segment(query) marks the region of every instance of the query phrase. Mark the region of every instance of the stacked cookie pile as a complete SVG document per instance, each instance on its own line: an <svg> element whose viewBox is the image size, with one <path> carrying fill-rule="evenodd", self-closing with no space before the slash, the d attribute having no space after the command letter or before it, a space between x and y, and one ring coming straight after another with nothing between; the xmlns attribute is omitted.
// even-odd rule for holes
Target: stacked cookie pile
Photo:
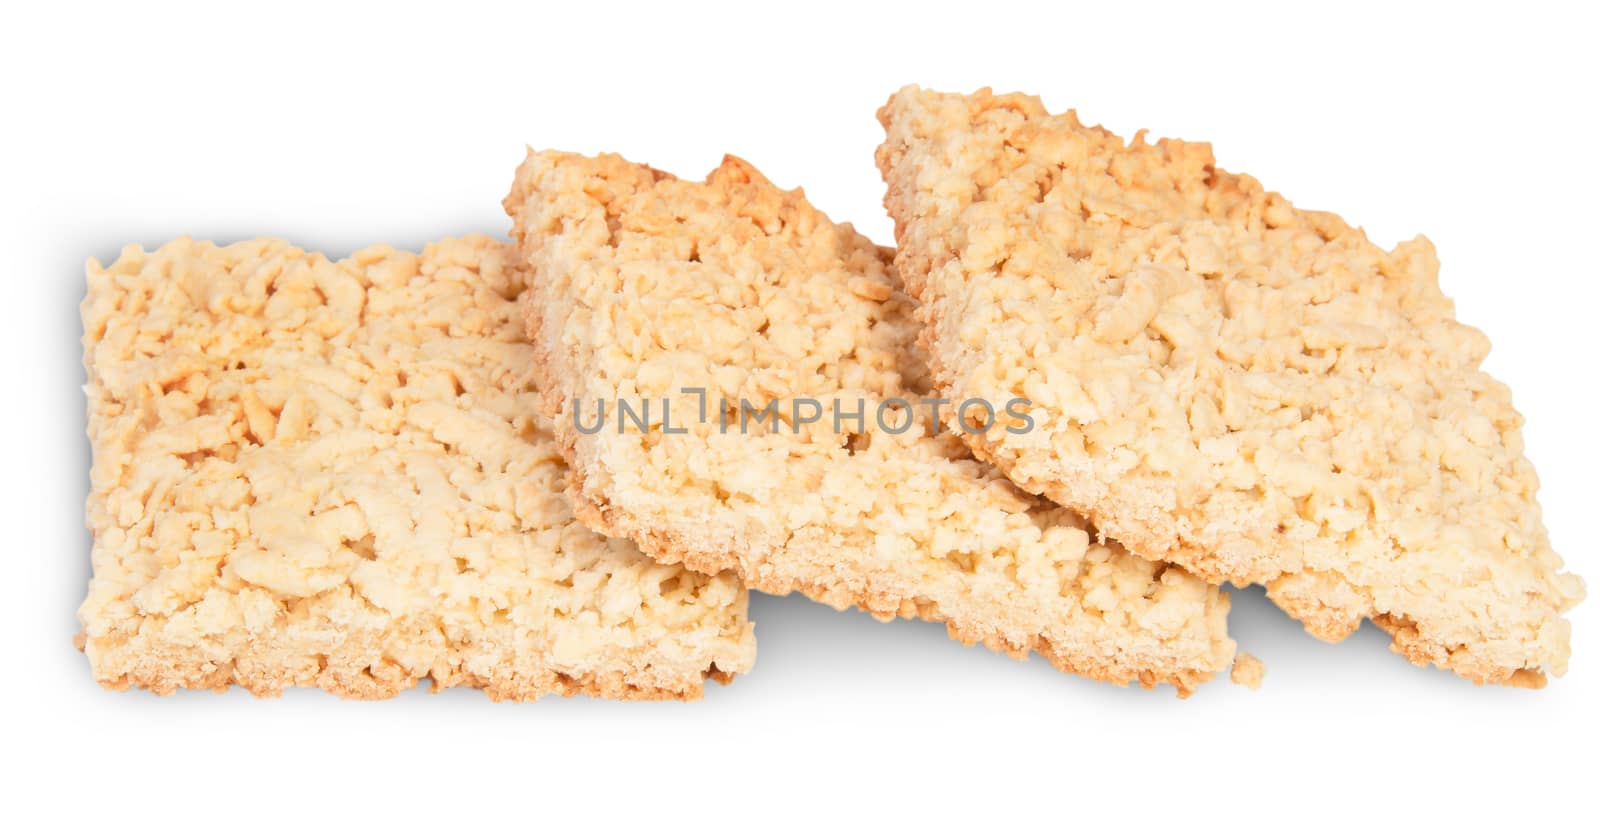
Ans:
<svg viewBox="0 0 1600 823"><path fill-rule="evenodd" d="M101 683L154 689L317 686L345 696L386 697L418 683L479 686L496 698L530 699L545 693L686 698L750 668L755 656L745 588L946 623L953 637L1111 683L1172 684L1182 695L1226 668L1253 685L1262 667L1228 638L1225 583L1257 585L1319 638L1338 641L1368 618L1392 634L1396 652L1485 684L1540 685L1567 666L1570 610L1584 589L1549 546L1508 389L1479 370L1488 340L1455 320L1425 239L1382 250L1334 215L1299 210L1249 177L1216 169L1207 144L1120 139L1020 95L948 95L908 87L878 113L888 136L877 155L898 247L884 250L733 157L696 183L615 157L531 152L505 201L513 242L474 237L435 243L418 256L377 247L336 262L271 240L220 247L183 240L91 267L83 312L94 462L88 520L95 539L82 642Z"/></svg>

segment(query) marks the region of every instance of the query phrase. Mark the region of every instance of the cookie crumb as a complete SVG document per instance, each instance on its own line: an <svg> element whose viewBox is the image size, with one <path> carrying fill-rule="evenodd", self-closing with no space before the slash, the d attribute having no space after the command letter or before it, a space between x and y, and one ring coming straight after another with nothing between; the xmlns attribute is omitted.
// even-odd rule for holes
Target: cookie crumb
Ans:
<svg viewBox="0 0 1600 823"><path fill-rule="evenodd" d="M1259 690L1266 671L1264 663L1254 656L1246 652L1241 652L1235 657L1230 677L1233 683L1245 686L1253 691Z"/></svg>

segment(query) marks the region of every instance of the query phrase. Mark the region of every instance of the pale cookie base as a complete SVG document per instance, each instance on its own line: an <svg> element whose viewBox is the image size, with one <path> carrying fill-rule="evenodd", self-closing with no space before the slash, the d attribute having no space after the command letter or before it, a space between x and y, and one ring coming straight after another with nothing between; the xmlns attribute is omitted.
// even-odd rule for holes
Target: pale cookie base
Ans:
<svg viewBox="0 0 1600 823"><path fill-rule="evenodd" d="M549 414L574 470L570 477L580 519L603 532L631 538L654 557L709 573L733 569L753 588L777 594L795 591L836 607L858 606L881 618L913 617L946 622L953 637L1020 657L1036 651L1060 669L1115 683L1173 683L1182 694L1227 666L1235 646L1226 634L1227 595L1180 571L1097 542L1076 516L1022 492L972 456L952 434L932 436L917 424L898 436L873 428L869 437L835 432L831 423L719 431L713 410L703 422L685 388L705 388L707 403L814 398L823 408L927 393L926 371L912 347L917 327L884 252L848 227L833 224L796 193L778 190L743 162L729 158L704 184L681 181L610 155L594 159L546 151L528 157L506 202L522 249L537 273L524 304ZM581 432L572 417L576 399L592 423L595 400L657 401L651 430ZM677 433L664 432L660 399L673 399Z"/></svg>
<svg viewBox="0 0 1600 823"><path fill-rule="evenodd" d="M996 431L967 439L975 452L1023 487L1082 513L1139 555L1174 562L1208 580L1265 584L1270 597L1320 638L1340 640L1367 617L1391 633L1395 649L1419 664L1436 664L1479 682L1536 685L1567 667L1570 627L1561 614L1583 598L1583 584L1551 549L1534 496L1537 485L1507 388L1478 369L1489 347L1484 335L1455 321L1451 304L1439 290L1433 248L1421 238L1384 252L1334 215L1299 210L1249 177L1216 169L1207 144L1125 142L1068 114L1052 117L1032 96L939 94L910 87L895 95L879 114L888 136L877 155L899 244L897 262L922 311L934 380L946 393L963 396L1021 395L1034 401L1041 424L1027 435Z"/></svg>
<svg viewBox="0 0 1600 823"><path fill-rule="evenodd" d="M110 687L223 689L235 683L261 696L304 685L355 698L387 698L429 677L434 687L473 685L496 699L530 700L546 693L640 699L697 697L707 676L721 680L748 669L755 655L744 590L732 576L708 577L652 561L624 541L602 538L576 522L564 496L565 471L551 437L532 417L539 398L528 382L533 351L522 339L515 303L527 277L505 245L478 236L432 244L420 255L373 247L336 262L269 239L226 246L178 240L149 253L132 246L108 269L91 262L83 314L93 465L88 510L94 565L79 638L97 680Z"/></svg>

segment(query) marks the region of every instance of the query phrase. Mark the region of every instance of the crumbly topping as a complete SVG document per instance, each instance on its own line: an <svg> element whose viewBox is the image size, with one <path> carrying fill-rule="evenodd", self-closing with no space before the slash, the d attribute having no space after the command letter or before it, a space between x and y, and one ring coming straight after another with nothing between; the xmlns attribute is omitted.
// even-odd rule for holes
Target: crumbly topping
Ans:
<svg viewBox="0 0 1600 823"><path fill-rule="evenodd" d="M536 273L524 306L556 430L573 466L580 517L604 532L633 538L652 556L708 571L734 569L754 588L779 594L797 590L840 609L853 604L884 618L914 616L947 622L953 636L1021 656L1036 650L1062 669L1120 683L1172 682L1182 693L1226 666L1235 648L1226 635L1227 596L1184 572L1098 541L1075 515L1016 489L947 432L934 436L926 419L897 436L869 421L866 435L825 422L794 427L793 398L851 410L891 397L918 398L929 391L925 366L913 346L918 327L885 251L809 206L800 191L780 191L742 161L730 157L702 183L683 181L610 155L593 158L544 151L528 156L506 201L523 252ZM571 404L579 400L585 427L592 425L597 402L672 400L671 434L658 411L648 428L609 425L589 434L578 429ZM705 389L707 404L779 401L781 426L720 427L714 412L701 421L684 390Z"/></svg>
<svg viewBox="0 0 1600 823"><path fill-rule="evenodd" d="M935 383L953 394L1021 394L1037 403L1038 428L1022 436L995 429L968 442L1021 486L1075 509L1139 554L1178 563L1210 580L1265 584L1271 597L1318 636L1336 641L1369 617L1392 633L1397 651L1481 682L1537 683L1566 669L1570 627L1561 614L1583 598L1583 584L1551 549L1534 497L1537 485L1507 388L1479 370L1490 343L1480 331L1458 323L1438 285L1435 249L1421 237L1384 251L1333 214L1301 210L1249 177L1216 169L1209 145L1172 140L1127 142L1022 95L946 95L910 87L895 95L879 114L888 138L877 154L899 243L897 263L923 310Z"/></svg>
<svg viewBox="0 0 1600 823"><path fill-rule="evenodd" d="M530 348L523 340L515 304L527 277L504 244L477 236L431 244L420 256L377 246L336 262L266 238L222 247L182 238L151 252L131 246L107 269L91 261L83 313L93 464L87 520L94 536L92 581L82 608L83 642L96 678L108 686L223 688L233 682L264 695L292 686L317 686L347 697L387 697L429 676L436 686L477 685L499 700L578 692L621 697L694 697L708 674L724 677L747 670L755 652L744 590L731 575L710 577L653 562L624 541L601 538L576 522L562 492L566 474L549 432L535 423Z"/></svg>

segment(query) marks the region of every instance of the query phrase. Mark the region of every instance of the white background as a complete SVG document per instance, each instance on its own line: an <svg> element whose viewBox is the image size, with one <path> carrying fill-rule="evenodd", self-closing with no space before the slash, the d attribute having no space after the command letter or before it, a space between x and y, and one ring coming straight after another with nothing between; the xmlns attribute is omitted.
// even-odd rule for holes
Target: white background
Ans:
<svg viewBox="0 0 1600 823"><path fill-rule="evenodd" d="M310 691L261 702L240 691L156 697L100 690L71 642L89 565L82 511L88 461L77 335L83 259L187 233L224 242L268 233L338 255L377 241L408 248L457 232L507 230L499 204L526 145L625 155L691 177L734 152L885 243L892 239L871 154L882 136L873 112L901 84L1028 91L1118 131L1213 140L1222 166L1251 173L1303 206L1340 212L1386 246L1421 231L1436 241L1460 316L1495 340L1488 368L1514 387L1553 539L1572 567L1600 582L1593 544L1597 287L1596 25L1586 10L1511 4L1486 11L1280 4L1213 12L1194 4L1017 8L988 3L826 7L808 2L692 11L667 1L643 7L400 10L275 3L240 12L207 5L161 14L132 3L85 8L8 5L0 29L0 194L4 258L4 565L3 805L122 819L310 815L569 818L597 813L740 820L811 812L835 819L932 813L986 820L1008 811L1084 820L1260 814L1283 818L1593 815L1600 633L1592 602L1577 609L1571 673L1541 692L1481 687L1404 663L1371 626L1338 647L1315 642L1253 591L1236 595L1232 633L1270 667L1262 692L1214 681L1190 700L1092 683L951 642L936 624L878 622L794 599L754 598L760 648L757 670L695 704L622 704L580 699L496 705L472 690L359 705Z"/></svg>

